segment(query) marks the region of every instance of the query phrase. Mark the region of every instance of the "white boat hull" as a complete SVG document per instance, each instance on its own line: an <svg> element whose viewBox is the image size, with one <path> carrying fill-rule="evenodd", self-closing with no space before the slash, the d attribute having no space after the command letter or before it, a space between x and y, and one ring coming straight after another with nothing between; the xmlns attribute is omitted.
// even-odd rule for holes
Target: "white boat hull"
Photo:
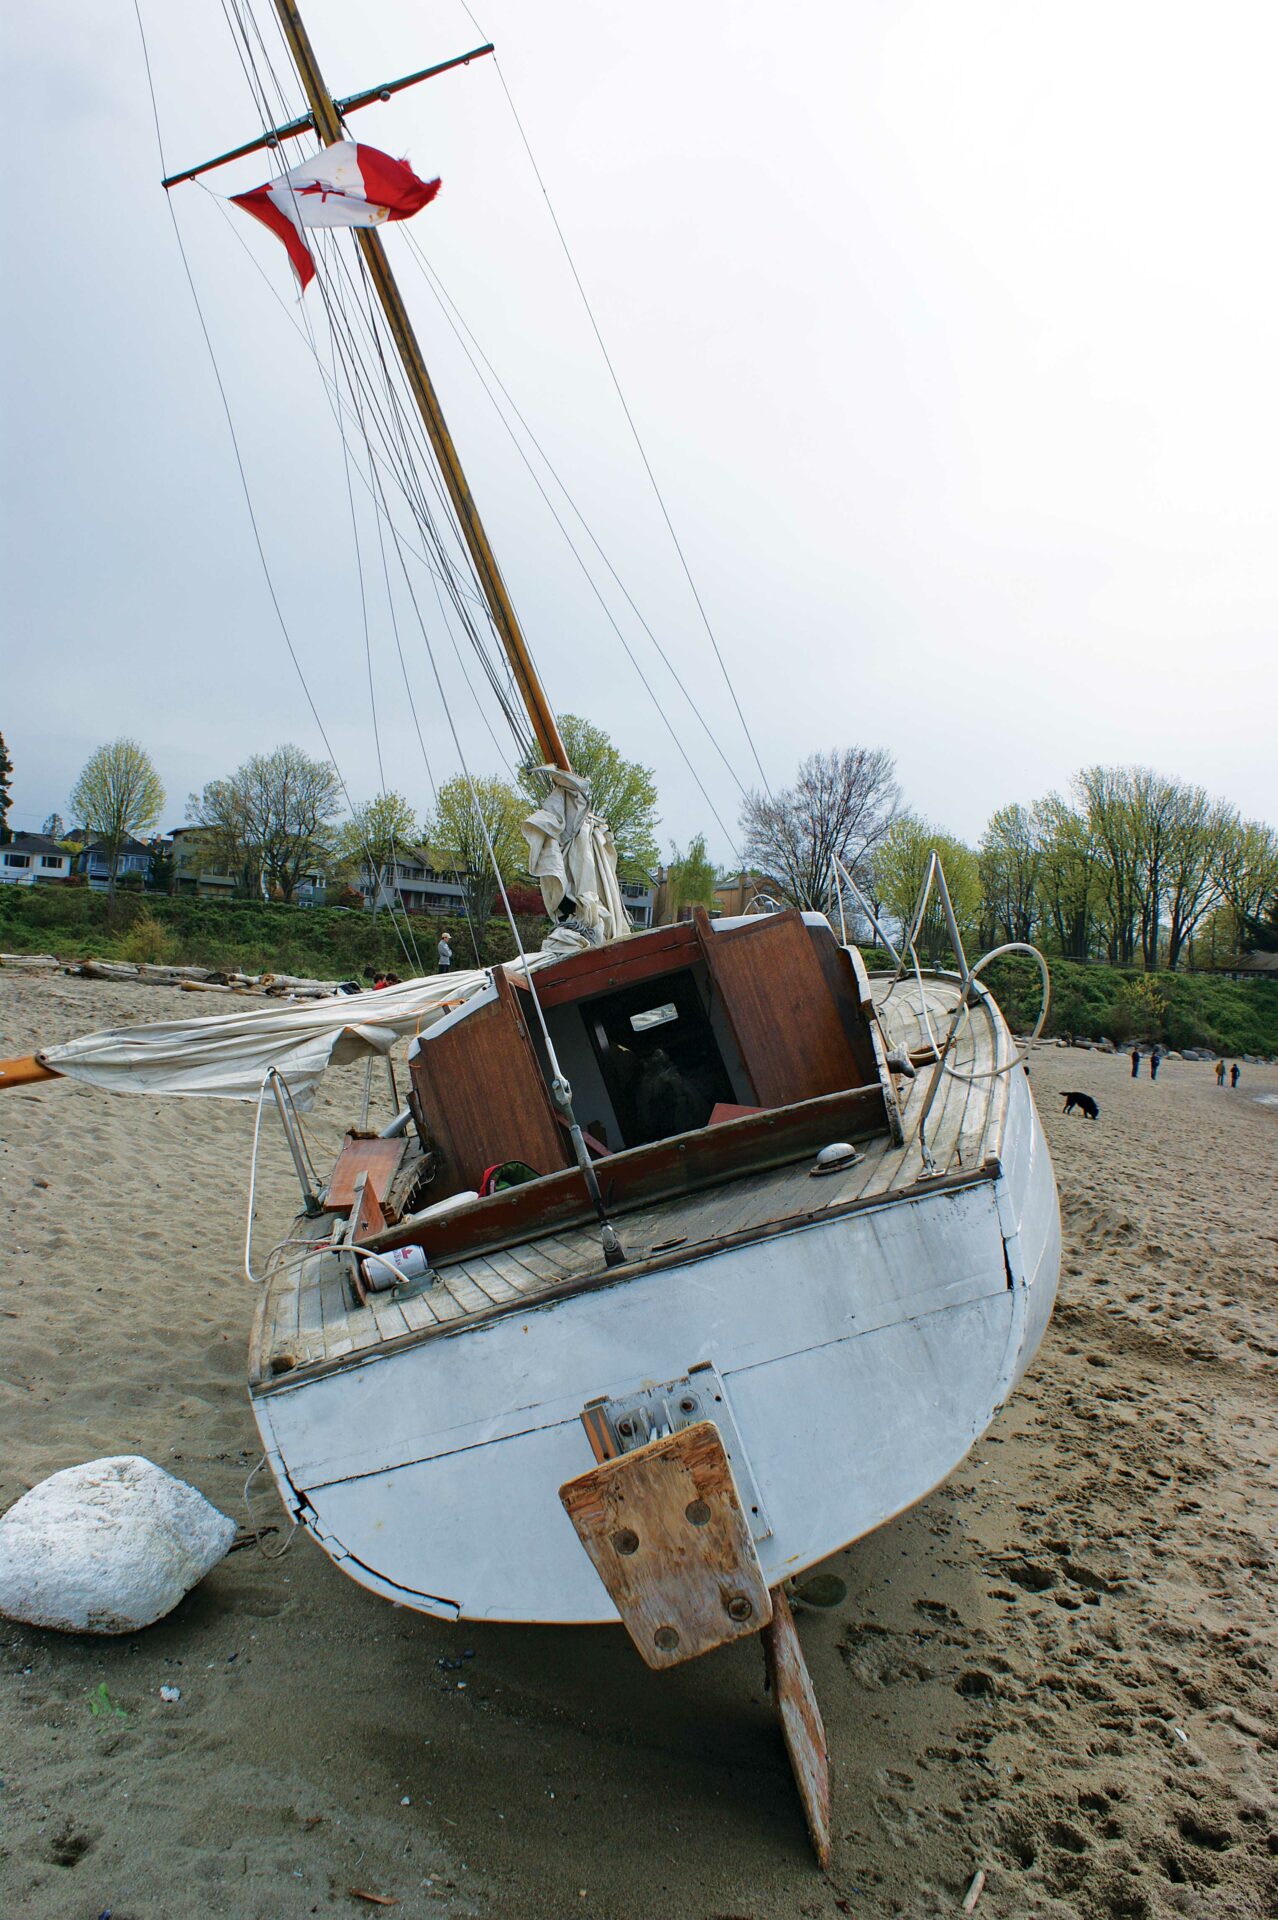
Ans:
<svg viewBox="0 0 1278 1920"><path fill-rule="evenodd" d="M1001 1166L958 1186L918 1186L863 1207L557 1299L531 1303L486 1322L293 1383L283 1378L253 1403L281 1495L340 1567L373 1591L437 1617L598 1624L618 1617L558 1500L559 1486L594 1464L579 1414L588 1400L679 1377L708 1360L721 1376L772 1533L757 1544L769 1585L800 1572L914 1504L955 1469L1021 1378L1047 1327L1059 1275L1060 1219L1050 1159L1023 1072L1011 1073Z"/></svg>

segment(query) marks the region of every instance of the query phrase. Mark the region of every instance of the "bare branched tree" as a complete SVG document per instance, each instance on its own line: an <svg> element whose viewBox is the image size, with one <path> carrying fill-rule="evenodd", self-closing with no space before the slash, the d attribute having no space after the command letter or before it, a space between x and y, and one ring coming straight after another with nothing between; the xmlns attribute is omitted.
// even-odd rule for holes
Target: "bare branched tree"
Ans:
<svg viewBox="0 0 1278 1920"><path fill-rule="evenodd" d="M228 778L210 782L200 795L188 799L187 818L201 829L201 846L209 862L235 878L238 892L255 895L263 884L285 901L291 901L301 878L328 859L333 845L332 824L340 810L342 791L335 769L328 761L314 760L297 746L284 745L265 755L254 755Z"/></svg>
<svg viewBox="0 0 1278 1920"><path fill-rule="evenodd" d="M817 908L827 899L835 856L858 878L865 877L867 861L901 810L893 757L885 750L853 747L814 753L802 762L794 785L771 796L752 791L746 797L740 816L743 858L793 904Z"/></svg>

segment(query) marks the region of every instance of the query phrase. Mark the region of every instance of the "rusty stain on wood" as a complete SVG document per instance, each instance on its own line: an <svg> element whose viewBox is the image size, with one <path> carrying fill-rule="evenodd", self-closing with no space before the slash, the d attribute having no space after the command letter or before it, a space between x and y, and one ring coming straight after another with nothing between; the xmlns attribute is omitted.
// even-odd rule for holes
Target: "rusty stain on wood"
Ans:
<svg viewBox="0 0 1278 1920"><path fill-rule="evenodd" d="M789 1605L782 1588L771 1589L772 1619L762 1634L769 1683L816 1855L822 1870L828 1869L831 1853L830 1784L828 1754L824 1726Z"/></svg>
<svg viewBox="0 0 1278 1920"><path fill-rule="evenodd" d="M723 1443L713 1422L703 1421L599 1465L560 1488L560 1499L641 1655L651 1668L667 1668L757 1631L772 1618L772 1604Z"/></svg>

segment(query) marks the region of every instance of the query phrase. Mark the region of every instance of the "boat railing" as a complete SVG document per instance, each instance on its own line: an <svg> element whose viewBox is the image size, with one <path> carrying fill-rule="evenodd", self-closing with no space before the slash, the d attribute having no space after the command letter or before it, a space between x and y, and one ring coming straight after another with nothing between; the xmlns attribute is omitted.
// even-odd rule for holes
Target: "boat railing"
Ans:
<svg viewBox="0 0 1278 1920"><path fill-rule="evenodd" d="M973 965L968 962L939 852L932 848L914 909L898 948L887 933L861 887L837 855L831 861L831 889L837 901L844 944L849 944L844 897L849 893L896 965L883 998L884 1005L908 971L912 971L920 994L916 1012L926 1032L933 1057L932 1072L920 1105L918 1121L903 1145L918 1141L925 1174L940 1172L927 1144L926 1126L942 1077L947 1074L968 1083L999 1077L1027 1063L1029 1049L1042 1033L1050 1006L1050 970L1043 952L1027 941L1009 941L988 950ZM990 1067L966 1072L955 1066L953 1056L957 1041L976 1001L989 993L978 979L988 964L1011 953L1024 953L1036 961L1042 989L1039 1013L1030 1034L1021 1042L1014 1041L1010 1057ZM934 891L940 901L962 986L943 1039L939 1040L932 1022L916 942Z"/></svg>

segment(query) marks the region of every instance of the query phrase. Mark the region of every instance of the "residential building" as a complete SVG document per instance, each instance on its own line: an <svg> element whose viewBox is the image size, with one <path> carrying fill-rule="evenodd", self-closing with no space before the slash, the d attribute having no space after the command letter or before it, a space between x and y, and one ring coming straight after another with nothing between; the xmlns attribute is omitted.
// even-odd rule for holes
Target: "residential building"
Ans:
<svg viewBox="0 0 1278 1920"><path fill-rule="evenodd" d="M238 884L237 877L205 864L200 837L204 830L197 826L184 826L172 830L166 840L158 843L160 850L171 853L174 861L173 889L176 893L203 897L228 899L234 896ZM323 905L329 880L324 872L316 868L301 876L294 890L292 904L306 906ZM258 894L262 894L262 883L259 875Z"/></svg>
<svg viewBox="0 0 1278 1920"><path fill-rule="evenodd" d="M619 883L624 905L633 925L637 928L650 928L655 924L654 913L657 897L657 887L647 879L638 882L620 878Z"/></svg>
<svg viewBox="0 0 1278 1920"><path fill-rule="evenodd" d="M448 864L446 855L437 850L420 847L402 851L396 861L393 879L388 875L381 883L381 903L410 912L461 917L464 913L466 897L463 872ZM376 888L371 868L366 864L361 868L356 884L369 908L373 905Z"/></svg>
<svg viewBox="0 0 1278 1920"><path fill-rule="evenodd" d="M13 835L10 841L0 848L0 883L27 885L68 877L71 871L71 858L57 841L44 835L19 832Z"/></svg>
<svg viewBox="0 0 1278 1920"><path fill-rule="evenodd" d="M72 830L67 838L82 843L81 851L74 859L74 870L85 873L90 887L96 890L108 890L110 883L111 864L109 856L98 837L81 827ZM116 884L127 873L135 872L141 875L145 885L152 854L152 845L128 836L120 848L116 869Z"/></svg>
<svg viewBox="0 0 1278 1920"><path fill-rule="evenodd" d="M211 870L206 866L201 849L201 827L186 826L173 829L167 837L167 845L174 861L174 893L210 897L230 897L234 891L235 881L231 875Z"/></svg>

